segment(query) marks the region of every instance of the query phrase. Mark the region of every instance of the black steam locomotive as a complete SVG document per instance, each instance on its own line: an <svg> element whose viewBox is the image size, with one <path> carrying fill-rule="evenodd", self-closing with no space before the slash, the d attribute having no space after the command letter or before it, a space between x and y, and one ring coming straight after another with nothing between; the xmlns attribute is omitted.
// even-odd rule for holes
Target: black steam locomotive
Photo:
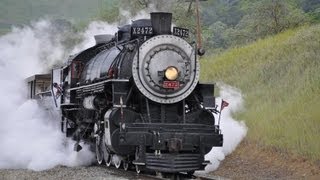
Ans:
<svg viewBox="0 0 320 180"><path fill-rule="evenodd" d="M172 31L171 25L172 13L151 13L151 19L142 19L134 21L129 25L122 26L115 35L95 35L96 45L69 58L67 65L59 69L55 69L51 75L52 92L57 106L61 108L61 130L78 142L83 141L94 144L98 164L104 162L108 166L113 165L118 168L122 165L125 170L132 164L138 173L144 169L159 172L174 173L181 172L192 173L196 170L202 170L209 162L204 160L204 155L208 153L213 146L222 146L223 138L219 128L215 123L213 113L217 113L213 92L214 84L199 84L199 64L196 44L188 43L185 39L189 33L188 29L174 27ZM32 82L31 97L35 92L37 82ZM77 143L75 147L77 151L81 150L81 146Z"/></svg>

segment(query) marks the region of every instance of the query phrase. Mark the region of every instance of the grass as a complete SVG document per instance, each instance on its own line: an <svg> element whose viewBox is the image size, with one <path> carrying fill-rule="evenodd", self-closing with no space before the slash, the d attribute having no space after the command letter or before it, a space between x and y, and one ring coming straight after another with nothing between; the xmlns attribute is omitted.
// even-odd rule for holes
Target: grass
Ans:
<svg viewBox="0 0 320 180"><path fill-rule="evenodd" d="M205 58L201 62L201 75L202 81L212 82L213 81L221 81L241 89L245 98L246 111L235 115L240 119L244 119L249 128L248 135L249 140L263 145L269 147L273 147L296 154L301 155L313 160L320 160L320 49L320 25L314 25L284 32L276 36L261 40L247 46L232 49L220 55Z"/></svg>

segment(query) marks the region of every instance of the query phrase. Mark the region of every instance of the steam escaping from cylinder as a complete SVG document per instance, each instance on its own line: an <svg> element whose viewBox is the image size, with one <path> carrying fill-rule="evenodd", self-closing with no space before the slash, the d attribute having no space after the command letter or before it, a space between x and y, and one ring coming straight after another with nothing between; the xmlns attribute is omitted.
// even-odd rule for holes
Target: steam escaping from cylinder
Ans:
<svg viewBox="0 0 320 180"><path fill-rule="evenodd" d="M223 100L229 103L228 107L225 107L222 112L221 117L220 127L222 132L224 141L223 143L223 147L213 147L211 151L204 158L212 163L206 167L205 172L215 171L219 166L221 161L224 160L227 155L232 153L245 136L247 132L247 128L244 122L234 119L232 116L233 113L238 112L244 110L243 99L241 92L237 89L227 85L220 83L218 85L220 89L220 96L216 100L217 104L219 105L218 110L220 110L221 101ZM218 115L215 120L218 121Z"/></svg>
<svg viewBox="0 0 320 180"><path fill-rule="evenodd" d="M73 151L73 146L75 142L66 138L64 134L60 132L60 120L58 111L47 111L34 100L28 100L27 95L28 91L25 79L30 76L36 74L49 72L53 65L66 61L67 53L62 43L63 35L63 30L55 31L56 27L50 21L42 20L21 28L13 28L12 32L0 37L0 82L1 86L0 91L0 112L1 116L0 121L0 168L18 169L17 168L37 170L42 170L52 168L57 165L74 166L91 164L94 157L93 153L89 150L89 146L82 144L83 148L79 153ZM90 29L86 32L90 34Z"/></svg>

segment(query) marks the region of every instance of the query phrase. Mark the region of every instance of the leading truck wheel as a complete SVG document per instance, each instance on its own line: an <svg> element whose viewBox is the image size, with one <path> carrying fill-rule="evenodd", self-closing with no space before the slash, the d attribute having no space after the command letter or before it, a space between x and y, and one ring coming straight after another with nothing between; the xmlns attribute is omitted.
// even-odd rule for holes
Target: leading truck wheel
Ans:
<svg viewBox="0 0 320 180"><path fill-rule="evenodd" d="M103 145L103 154L104 160L107 166L108 167L112 166L111 165L112 160L110 152L107 147L106 142L105 144L106 140L105 142L105 136L103 136L103 143L102 141Z"/></svg>
<svg viewBox="0 0 320 180"><path fill-rule="evenodd" d="M96 132L95 136L96 136L95 140L96 138L95 146L96 158L99 165L102 164L104 157L103 146L103 142L104 144L103 140L99 134L100 133L97 133L98 130L98 126L96 123L94 126L95 134Z"/></svg>
<svg viewBox="0 0 320 180"><path fill-rule="evenodd" d="M96 158L99 165L102 164L103 160L103 154L102 150L100 146L100 143L99 145L96 139Z"/></svg>
<svg viewBox="0 0 320 180"><path fill-rule="evenodd" d="M112 156L110 154L109 150L106 148L105 147L103 152L104 156L104 159L107 166L108 167L112 166L111 165L112 160Z"/></svg>

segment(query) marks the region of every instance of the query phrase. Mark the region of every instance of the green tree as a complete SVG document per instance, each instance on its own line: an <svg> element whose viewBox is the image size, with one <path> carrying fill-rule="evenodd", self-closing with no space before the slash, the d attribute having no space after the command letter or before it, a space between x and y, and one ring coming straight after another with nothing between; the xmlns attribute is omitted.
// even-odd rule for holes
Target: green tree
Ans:
<svg viewBox="0 0 320 180"><path fill-rule="evenodd" d="M265 36L275 34L287 29L290 28L296 27L307 22L308 20L306 14L300 9L296 7L294 3L291 3L287 1L281 0L262 0L251 4L250 8L246 9L248 12L241 20L235 28L235 33L238 35L233 35L247 39L254 40L265 37ZM237 39L242 42L241 38Z"/></svg>
<svg viewBox="0 0 320 180"><path fill-rule="evenodd" d="M320 1L318 0L298 0L299 4L303 9L307 14L308 12L308 14L313 21L314 22L320 22Z"/></svg>

